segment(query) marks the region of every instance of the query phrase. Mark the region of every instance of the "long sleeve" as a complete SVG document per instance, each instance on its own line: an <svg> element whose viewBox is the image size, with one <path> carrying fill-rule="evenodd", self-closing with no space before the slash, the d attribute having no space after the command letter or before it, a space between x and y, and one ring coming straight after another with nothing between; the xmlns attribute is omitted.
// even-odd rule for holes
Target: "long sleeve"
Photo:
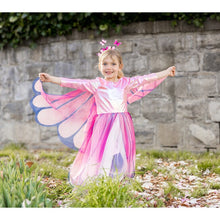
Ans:
<svg viewBox="0 0 220 220"><path fill-rule="evenodd" d="M61 81L60 86L63 87L68 87L81 90L82 91L87 91L93 94L95 93L97 86L98 81L95 79L90 80L88 79L73 79L65 78L61 78Z"/></svg>
<svg viewBox="0 0 220 220"><path fill-rule="evenodd" d="M163 72L155 73L147 74L147 75L131 77L129 82L127 96L128 104L129 104L138 100L150 93L152 91L161 83L167 78L168 74L166 71L161 71Z"/></svg>
<svg viewBox="0 0 220 220"><path fill-rule="evenodd" d="M165 79L168 75L168 73L166 71L162 71L162 72L147 74L142 76L138 76L132 77L130 79L130 86L128 87L133 88L131 87L136 88L134 87L138 86L150 83L161 79Z"/></svg>

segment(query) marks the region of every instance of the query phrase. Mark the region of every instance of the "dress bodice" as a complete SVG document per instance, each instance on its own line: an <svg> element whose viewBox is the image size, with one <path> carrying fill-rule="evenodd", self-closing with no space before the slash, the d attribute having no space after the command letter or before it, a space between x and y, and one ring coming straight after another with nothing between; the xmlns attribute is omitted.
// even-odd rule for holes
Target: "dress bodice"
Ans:
<svg viewBox="0 0 220 220"><path fill-rule="evenodd" d="M127 112L127 81L124 77L118 80L120 81L115 82L105 81L107 80L100 79L100 84L97 88L96 92L94 94L95 99L97 108L97 114L107 113L122 112Z"/></svg>

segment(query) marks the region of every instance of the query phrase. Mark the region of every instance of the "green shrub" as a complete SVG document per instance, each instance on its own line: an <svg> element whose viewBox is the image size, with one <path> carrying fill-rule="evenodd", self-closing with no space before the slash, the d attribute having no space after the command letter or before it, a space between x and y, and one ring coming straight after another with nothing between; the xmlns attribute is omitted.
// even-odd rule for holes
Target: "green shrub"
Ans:
<svg viewBox="0 0 220 220"><path fill-rule="evenodd" d="M0 167L1 174L0 181L0 207L52 207L52 203L46 196L46 192L45 187L38 178L38 174L36 171L34 176L32 176L32 172L33 168L29 168L26 164L23 159L19 159L18 162L15 159L15 157L12 157L9 162L2 162L1 160Z"/></svg>
<svg viewBox="0 0 220 220"><path fill-rule="evenodd" d="M137 200L131 192L132 188L132 183L129 183L124 180L121 182L120 177L116 177L112 178L107 176L103 176L95 179L93 181L89 181L85 184L80 186L75 186L72 194L70 198L71 202L70 207L137 207ZM137 187L136 183L134 187Z"/></svg>
<svg viewBox="0 0 220 220"><path fill-rule="evenodd" d="M202 27L207 18L220 21L220 17L219 13L0 13L0 48L4 48L7 46L16 47L28 41L31 47L36 47L36 41L42 37L52 37L71 34L74 28L81 32L85 32L89 30L94 30L96 36L102 35L107 36L110 30L114 30L115 33L120 33L122 26L135 22L166 20L170 20L172 26L177 26L178 22L182 20L197 27Z"/></svg>

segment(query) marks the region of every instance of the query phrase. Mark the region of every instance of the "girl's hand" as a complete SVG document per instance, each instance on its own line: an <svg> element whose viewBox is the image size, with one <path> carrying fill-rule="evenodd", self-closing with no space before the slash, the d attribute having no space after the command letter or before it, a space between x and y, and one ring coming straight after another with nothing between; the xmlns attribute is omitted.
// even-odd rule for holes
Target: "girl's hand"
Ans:
<svg viewBox="0 0 220 220"><path fill-rule="evenodd" d="M167 75L169 76L173 76L171 77L175 76L176 68L175 66L172 66L167 69L169 74Z"/></svg>
<svg viewBox="0 0 220 220"><path fill-rule="evenodd" d="M42 82L50 82L51 80L51 76L49 74L45 73L39 73L39 77Z"/></svg>

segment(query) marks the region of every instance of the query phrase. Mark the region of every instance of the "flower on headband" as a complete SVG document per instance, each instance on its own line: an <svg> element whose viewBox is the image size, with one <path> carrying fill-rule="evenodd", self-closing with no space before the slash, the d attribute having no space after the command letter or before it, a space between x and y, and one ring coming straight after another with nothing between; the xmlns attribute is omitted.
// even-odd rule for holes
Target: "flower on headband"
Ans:
<svg viewBox="0 0 220 220"><path fill-rule="evenodd" d="M117 45L115 46L107 46L100 49L99 53L96 54L99 56L106 50L110 49L115 50L116 48L116 46L118 46L122 44L123 43L116 41L118 40L115 40L114 45ZM103 47L105 45L107 41L103 39L100 41L100 43Z"/></svg>
<svg viewBox="0 0 220 220"><path fill-rule="evenodd" d="M100 44L104 46L107 41L103 39L102 40L101 42L100 40Z"/></svg>
<svg viewBox="0 0 220 220"><path fill-rule="evenodd" d="M114 44L118 46L122 44L122 43L117 41L116 39L114 43Z"/></svg>

